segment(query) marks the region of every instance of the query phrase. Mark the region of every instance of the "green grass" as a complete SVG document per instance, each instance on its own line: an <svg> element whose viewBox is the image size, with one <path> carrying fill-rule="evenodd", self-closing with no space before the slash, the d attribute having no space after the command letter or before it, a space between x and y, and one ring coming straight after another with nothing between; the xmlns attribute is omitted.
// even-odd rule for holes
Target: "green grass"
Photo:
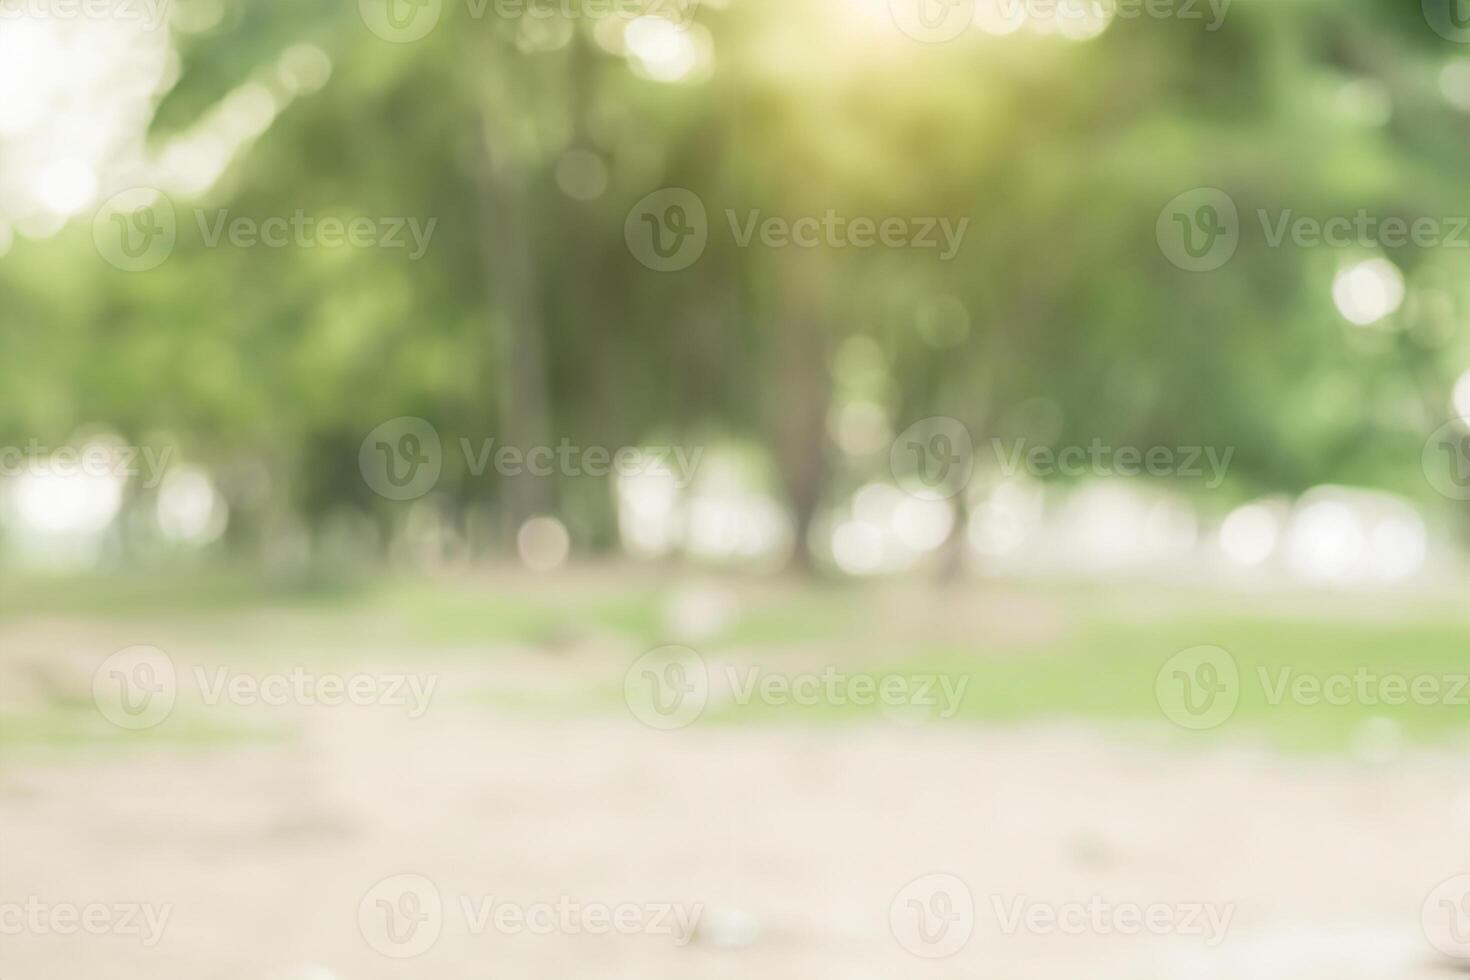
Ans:
<svg viewBox="0 0 1470 980"><path fill-rule="evenodd" d="M490 588L463 584L417 583L398 588L383 598L386 608L398 616L397 624L413 642L440 645L477 644L520 644L550 647L578 634L610 633L655 643L659 627L659 594L653 589L620 587L614 583L602 589L548 590L539 594L507 593Z"/></svg>
<svg viewBox="0 0 1470 980"><path fill-rule="evenodd" d="M1470 706L1446 704L1420 705L1299 703L1289 696L1272 703L1267 692L1287 667L1293 676L1349 673L1362 666L1379 675L1470 675L1470 628L1464 623L1360 623L1262 618L1244 612L1234 617L1192 616L1142 625L1103 616L1086 617L1062 640L1019 656L977 657L973 649L950 647L924 649L901 667L907 671L951 672L972 678L957 719L1016 722L1042 716L1113 720L1157 720L1163 715L1154 695L1157 672L1174 653L1198 645L1218 646L1229 652L1239 665L1240 697L1233 715L1216 729L1189 734L1205 740L1249 730L1263 732L1281 745L1308 749L1345 747L1363 722L1380 717L1394 721L1410 738L1431 739L1470 731ZM1470 687L1460 697L1470 699Z"/></svg>
<svg viewBox="0 0 1470 980"><path fill-rule="evenodd" d="M1371 718L1388 718L1411 740L1442 741L1470 733L1470 706L1269 703L1257 671L1326 675L1363 668L1410 677L1470 673L1470 619L1451 598L1257 596L1143 585L973 583L943 594L909 586L731 582L727 585L739 595L737 616L699 646L709 656L793 676L831 664L850 674L947 675L969 681L951 725L1022 723L1042 719L1082 720L1137 729L1140 722L1197 744L1260 734L1283 748L1341 751ZM221 572L166 579L96 579L0 582L0 635L39 616L135 643L197 645L240 665L268 666L298 659L304 650L331 663L348 662L366 652L406 665L423 656L493 657L508 648L554 651L574 640L617 659L669 641L663 627L665 604L677 586L612 572L563 580L511 576L447 581L372 579L294 585ZM1223 646L1240 664L1240 704L1226 724L1201 733L1174 728L1155 701L1155 678L1173 653L1197 645ZM77 706L57 705L32 717L0 720L0 750L40 746L145 745L233 740L259 734L211 727L198 718L173 719L152 738L117 732ZM499 711L552 716L623 712L616 661L598 674L548 691L440 692ZM711 705L700 724L839 724L884 718L877 706L727 704ZM970 603L992 599L971 622L963 617Z"/></svg>
<svg viewBox="0 0 1470 980"><path fill-rule="evenodd" d="M391 646L397 650L483 645L553 646L580 635L613 634L653 643L658 639L660 593L652 588L605 585L510 591L483 582L361 577L277 579L209 568L189 574L0 579L0 627L28 619L45 618L97 623L146 643L153 632L216 645L241 644L265 660L309 645L314 654L353 656L368 648Z"/></svg>
<svg viewBox="0 0 1470 980"><path fill-rule="evenodd" d="M36 714L0 718L0 752L45 749L129 750L191 747L279 740L288 737L283 732L216 724L197 717L172 717L168 722L149 729L130 731L115 726L90 709L58 709Z"/></svg>

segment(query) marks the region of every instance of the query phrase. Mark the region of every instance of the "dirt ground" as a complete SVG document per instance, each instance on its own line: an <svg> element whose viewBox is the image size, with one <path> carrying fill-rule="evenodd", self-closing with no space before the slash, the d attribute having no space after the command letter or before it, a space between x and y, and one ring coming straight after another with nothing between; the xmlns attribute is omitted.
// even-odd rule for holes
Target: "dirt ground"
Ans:
<svg viewBox="0 0 1470 980"><path fill-rule="evenodd" d="M173 906L160 942L147 947L139 935L3 935L0 962L6 980L545 980L965 978L1007 980L1416 980L1461 975L1422 936L1420 908L1436 883L1470 869L1470 766L1449 754L1410 753L1389 764L1277 756L1258 748L1164 749L1062 724L1015 728L703 726L662 733L617 715L547 721L460 702L413 720L381 709L298 710L292 739L57 756L29 752L6 759L0 778L0 900ZM676 903L701 910L693 936L476 928L470 912L491 895L497 902ZM1202 903L1232 913L1223 943L1199 935L1002 928L1009 908L1087 902L1183 908ZM973 934L954 955L932 960L907 952L889 915L909 914L900 890L930 874L957 875L975 903ZM438 939L413 959L385 956L372 942L378 882L404 873L427 877L444 905Z"/></svg>

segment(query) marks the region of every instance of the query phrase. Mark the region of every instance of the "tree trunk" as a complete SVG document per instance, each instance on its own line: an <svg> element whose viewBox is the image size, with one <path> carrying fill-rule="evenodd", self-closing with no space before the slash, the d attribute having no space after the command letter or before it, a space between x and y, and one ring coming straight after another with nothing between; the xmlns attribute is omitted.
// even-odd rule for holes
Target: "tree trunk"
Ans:
<svg viewBox="0 0 1470 980"><path fill-rule="evenodd" d="M508 135L494 126L494 106L487 106L483 117L480 167L476 177L478 229L487 295L487 322L497 333L495 365L491 373L497 387L499 418L495 444L528 449L551 444L543 313L538 292L540 285L531 247L528 170ZM549 481L523 471L520 475L501 478L504 496L500 511L508 536L528 517L548 510L552 502Z"/></svg>
<svg viewBox="0 0 1470 980"><path fill-rule="evenodd" d="M771 441L793 511L795 539L793 563L799 570L809 571L812 566L809 537L815 516L825 494L829 472L827 453L827 420L831 396L826 285L826 257L818 250L788 249L776 255L775 280L778 288L773 346L773 393L769 423Z"/></svg>

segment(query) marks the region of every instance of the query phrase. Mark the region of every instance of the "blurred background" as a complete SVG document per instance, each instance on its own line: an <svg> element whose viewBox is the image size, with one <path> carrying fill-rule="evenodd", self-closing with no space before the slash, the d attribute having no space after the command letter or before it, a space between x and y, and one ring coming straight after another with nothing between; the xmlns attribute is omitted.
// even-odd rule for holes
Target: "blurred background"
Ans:
<svg viewBox="0 0 1470 980"><path fill-rule="evenodd" d="M0 0L0 964L21 977L308 979L517 977L976 976L1184 978L1445 977L1470 964L1470 616L1464 610L1470 498L1470 15L1457 0L1344 4L1314 0L133 0ZM469 913L484 899L700 907L682 935L488 927ZM1008 909L1114 907L1230 910L1227 934L1016 924ZM169 912L153 943L117 922L128 905ZM67 905L108 909L95 930L57 927Z"/></svg>

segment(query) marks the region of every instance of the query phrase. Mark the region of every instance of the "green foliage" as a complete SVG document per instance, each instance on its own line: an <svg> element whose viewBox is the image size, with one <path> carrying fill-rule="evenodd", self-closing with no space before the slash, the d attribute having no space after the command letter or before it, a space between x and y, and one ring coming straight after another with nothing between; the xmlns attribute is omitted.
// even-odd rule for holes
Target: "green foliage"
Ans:
<svg viewBox="0 0 1470 980"><path fill-rule="evenodd" d="M965 419L979 439L1006 434L1017 407L1044 401L1060 411L1064 441L1235 446L1233 496L1342 480L1427 496L1415 461L1466 358L1464 253L1408 246L1393 253L1412 290L1391 331L1355 331L1334 310L1330 285L1343 253L1265 245L1255 214L1449 216L1469 214L1461 115L1441 94L1437 76L1456 53L1409 5L1237 2L1218 32L1184 20L1119 20L1090 42L974 33L948 45L864 46L848 40L830 5L750 2L699 11L714 45L711 77L684 85L648 81L594 42L590 18L550 51L525 44L516 24L446 4L446 20L423 42L391 45L365 29L352 4L227 5L216 28L182 39L180 80L158 109L153 141L185 130L294 43L320 44L334 64L327 87L295 101L207 193L180 205L181 245L160 270L128 275L99 263L82 220L47 242L20 241L0 265L0 440L61 442L80 424L105 424L138 441L162 433L214 467L261 459L275 476L276 505L317 520L339 503L382 509L354 473L361 436L386 417L424 415L451 437L513 434L529 414L543 432L591 445L720 434L768 444L788 475L796 458L833 458L818 423L828 412L830 359L844 336L871 335L892 372L881 396L895 426L937 411ZM860 216L927 215L971 222L953 262L925 253L737 249L725 225L727 209L793 217L832 210ZM194 209L243 215L419 216L438 220L431 247L419 262L383 249L207 249L192 228ZM631 258L622 225L631 204L658 187L689 187L710 212L711 242L701 262L677 276L650 272ZM1164 202L1192 187L1221 187L1239 205L1243 240L1233 261L1209 275L1183 272L1164 259L1153 235ZM587 202L566 196L554 174L566 150L588 149L607 165L607 190ZM936 346L918 329L925 297L957 297L970 326L956 344ZM472 480L451 465L443 485L461 501L502 498L496 480ZM1386 121L1362 110L1363 99L1391 107ZM533 344L530 372L508 352ZM882 467L879 460L836 460L836 468ZM611 513L589 517L605 542ZM834 474L814 472L817 496ZM806 433L783 452L784 432Z"/></svg>

